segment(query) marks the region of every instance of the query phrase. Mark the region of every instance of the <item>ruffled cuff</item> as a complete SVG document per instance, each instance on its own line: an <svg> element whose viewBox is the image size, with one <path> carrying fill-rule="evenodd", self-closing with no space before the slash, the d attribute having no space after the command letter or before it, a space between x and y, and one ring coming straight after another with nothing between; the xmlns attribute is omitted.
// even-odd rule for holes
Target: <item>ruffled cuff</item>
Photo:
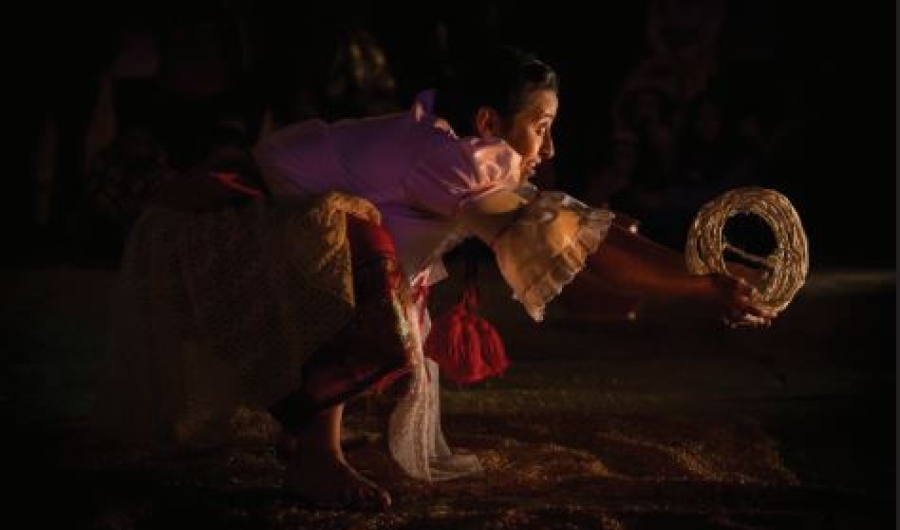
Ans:
<svg viewBox="0 0 900 530"><path fill-rule="evenodd" d="M538 194L526 207L521 217L499 237L493 246L501 273L513 291L514 298L520 301L529 315L536 321L543 321L545 307L585 266L588 256L596 251L605 239L614 214L608 210L591 208L564 193L550 192Z"/></svg>

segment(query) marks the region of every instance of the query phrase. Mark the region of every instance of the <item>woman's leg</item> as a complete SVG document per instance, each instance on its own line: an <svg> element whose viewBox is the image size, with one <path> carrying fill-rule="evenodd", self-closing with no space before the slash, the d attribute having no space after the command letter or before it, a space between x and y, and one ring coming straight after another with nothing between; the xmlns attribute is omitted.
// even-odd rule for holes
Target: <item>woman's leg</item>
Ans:
<svg viewBox="0 0 900 530"><path fill-rule="evenodd" d="M393 242L381 226L347 215L348 237L350 241L356 306L352 319L333 340L323 346L305 363L302 386L295 394L287 396L270 410L290 435L284 447L288 462L287 486L295 492L313 500L351 505L387 508L392 503L388 493L356 472L348 463L341 447L342 421L344 405L348 400L373 388L381 388L407 372L411 356L405 334L405 315L397 310L402 276L396 268Z"/></svg>
<svg viewBox="0 0 900 530"><path fill-rule="evenodd" d="M347 226L351 249L353 277L356 306L350 322L330 341L318 349L304 364L302 385L297 392L284 398L270 409L289 435L283 446L288 462L287 486L295 492L315 501L361 506L367 505L386 508L392 503L388 493L356 472L346 460L341 445L342 420L344 405L348 400L374 388L382 388L407 372L412 354L405 332L408 327L403 313L399 311L402 275L396 268L392 239L380 226L347 215Z"/></svg>

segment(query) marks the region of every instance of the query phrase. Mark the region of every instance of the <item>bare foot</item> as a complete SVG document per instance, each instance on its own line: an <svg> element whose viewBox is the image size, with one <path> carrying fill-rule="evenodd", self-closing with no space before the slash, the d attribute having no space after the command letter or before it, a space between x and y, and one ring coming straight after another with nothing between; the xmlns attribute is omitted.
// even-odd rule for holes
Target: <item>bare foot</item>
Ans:
<svg viewBox="0 0 900 530"><path fill-rule="evenodd" d="M341 447L343 404L338 404L316 414L294 431L284 432L278 448L287 459L287 477L284 486L294 494L315 505L334 508L352 508L361 509L372 508L385 510L391 506L391 499L387 492L362 476L347 463Z"/></svg>
<svg viewBox="0 0 900 530"><path fill-rule="evenodd" d="M347 463L344 458L330 453L301 448L289 456L285 485L290 491L315 504L324 506L363 509L371 508L385 510L391 506L391 496L384 490L361 475Z"/></svg>

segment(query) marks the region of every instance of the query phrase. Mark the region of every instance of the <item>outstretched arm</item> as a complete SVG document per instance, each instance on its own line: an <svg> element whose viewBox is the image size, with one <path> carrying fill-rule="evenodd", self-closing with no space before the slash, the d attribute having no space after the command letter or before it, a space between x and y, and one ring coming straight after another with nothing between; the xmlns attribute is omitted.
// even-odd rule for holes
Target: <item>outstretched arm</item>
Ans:
<svg viewBox="0 0 900 530"><path fill-rule="evenodd" d="M589 257L585 273L594 276L612 290L626 294L656 298L680 298L694 300L711 306L729 321L745 324L768 325L775 315L752 305L754 287L744 281L719 274L696 275L689 272L682 254L648 239L613 222L604 242L598 250Z"/></svg>
<svg viewBox="0 0 900 530"><path fill-rule="evenodd" d="M681 255L634 232L614 221L610 227L605 240L597 252L588 257L586 269L610 288L623 294L654 297L684 297L701 299L708 294L710 280L706 277L690 274ZM498 192L468 203L462 210L464 223L475 235L490 245L518 216L525 201L516 194L509 192Z"/></svg>
<svg viewBox="0 0 900 530"><path fill-rule="evenodd" d="M623 294L651 297L666 298L672 297L703 298L708 288L709 281L706 277L693 275L687 270L684 259L678 252L657 243L639 234L626 229L614 222L610 227L606 238L598 250L588 258L587 271L600 277L610 288Z"/></svg>
<svg viewBox="0 0 900 530"><path fill-rule="evenodd" d="M754 289L748 283L720 274L696 275L689 272L682 254L642 236L629 228L628 223L613 221L599 250L586 257L585 269L578 274L586 279L570 287L590 290L591 286L601 286L624 295L652 298L677 298L694 301L705 305L726 320L740 326L768 325L774 316L753 305ZM511 192L497 192L466 203L460 210L462 222L477 236L491 246L522 214L523 198ZM579 222L577 217L561 216L555 218L555 229L539 237L554 237L561 245L574 232ZM506 250L519 256L510 261L527 263L533 253L532 244L543 246L536 241L527 240L519 241L520 247L511 247ZM552 244L546 249L557 248Z"/></svg>

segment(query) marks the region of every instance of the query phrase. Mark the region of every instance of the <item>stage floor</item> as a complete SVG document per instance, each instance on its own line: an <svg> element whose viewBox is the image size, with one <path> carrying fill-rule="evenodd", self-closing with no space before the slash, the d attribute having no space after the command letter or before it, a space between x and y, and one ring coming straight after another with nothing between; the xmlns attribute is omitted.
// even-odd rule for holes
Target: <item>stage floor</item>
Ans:
<svg viewBox="0 0 900 530"><path fill-rule="evenodd" d="M376 400L359 400L348 407L348 429L369 441L348 452L353 463L394 492L395 508L384 515L308 509L279 493L280 464L269 444L253 443L172 460L116 454L92 440L83 427L92 399L91 380L106 329L114 270L53 268L3 271L6 294L0 315L4 338L0 394L10 485L17 493L7 499L36 527L65 524L67 528L503 528L704 529L889 528L895 517L896 282L894 270L813 270L806 286L772 328L762 331L733 331L679 303L645 302L634 321L594 318L554 305L541 325L530 321L489 266L482 276L483 310L503 334L513 364L503 377L465 387L445 383L442 398L444 430L451 444L479 455L485 474L429 486L404 478L393 465L380 438L381 406ZM441 307L453 300L456 285L450 281L434 290L434 305Z"/></svg>

